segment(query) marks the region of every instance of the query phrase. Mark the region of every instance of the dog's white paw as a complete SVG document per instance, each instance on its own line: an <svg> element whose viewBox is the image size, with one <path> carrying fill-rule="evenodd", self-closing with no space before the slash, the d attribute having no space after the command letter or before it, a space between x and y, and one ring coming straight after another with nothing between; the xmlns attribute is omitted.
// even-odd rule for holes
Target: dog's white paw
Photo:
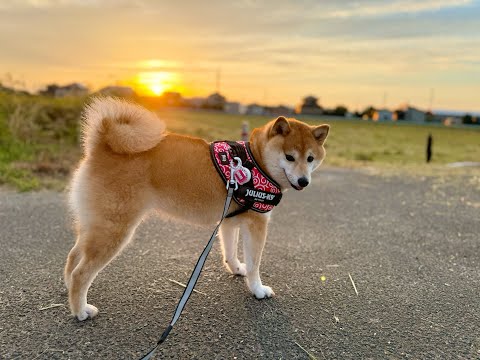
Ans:
<svg viewBox="0 0 480 360"><path fill-rule="evenodd" d="M259 284L250 288L250 289L254 295L257 299L262 299L269 298L275 295L275 294L271 287Z"/></svg>
<svg viewBox="0 0 480 360"><path fill-rule="evenodd" d="M89 318L93 318L94 317L98 314L98 310L95 306L88 304L87 304L83 310L79 312L76 316L79 321L83 321Z"/></svg>

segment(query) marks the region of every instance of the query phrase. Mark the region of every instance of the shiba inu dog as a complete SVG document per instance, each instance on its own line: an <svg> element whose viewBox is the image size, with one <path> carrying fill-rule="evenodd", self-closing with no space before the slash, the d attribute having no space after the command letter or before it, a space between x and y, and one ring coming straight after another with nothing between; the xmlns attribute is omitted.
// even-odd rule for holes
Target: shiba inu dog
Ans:
<svg viewBox="0 0 480 360"><path fill-rule="evenodd" d="M207 142L201 139L166 132L164 123L153 113L139 106L112 98L97 98L86 108L83 125L83 138L84 156L72 179L69 195L69 201L74 217L77 236L76 243L68 255L64 273L72 313L81 321L94 317L99 312L96 307L87 303L87 292L96 275L113 259L130 240L137 226L145 215L152 210L193 223L207 225L218 222L226 196L225 184L213 165ZM330 130L328 125L310 126L297 120L280 117L259 128L253 129L250 139L251 154L260 168L284 190L291 188L302 190L311 182L311 174L322 162L325 156L324 143ZM273 290L261 282L259 268L271 212L261 213L251 210L224 220L220 228L220 236L225 266L232 273L246 277L247 286L257 299L267 298L274 295ZM240 230L244 239L245 264L237 258L237 245ZM240 209L239 204L232 202L231 210Z"/></svg>

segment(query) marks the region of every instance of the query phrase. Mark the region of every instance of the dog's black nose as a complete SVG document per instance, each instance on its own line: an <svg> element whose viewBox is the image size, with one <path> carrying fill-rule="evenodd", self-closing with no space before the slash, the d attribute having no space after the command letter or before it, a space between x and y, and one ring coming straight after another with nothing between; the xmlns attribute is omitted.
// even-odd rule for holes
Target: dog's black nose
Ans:
<svg viewBox="0 0 480 360"><path fill-rule="evenodd" d="M302 188L307 186L309 183L309 182L306 177L302 177L298 179L298 183Z"/></svg>

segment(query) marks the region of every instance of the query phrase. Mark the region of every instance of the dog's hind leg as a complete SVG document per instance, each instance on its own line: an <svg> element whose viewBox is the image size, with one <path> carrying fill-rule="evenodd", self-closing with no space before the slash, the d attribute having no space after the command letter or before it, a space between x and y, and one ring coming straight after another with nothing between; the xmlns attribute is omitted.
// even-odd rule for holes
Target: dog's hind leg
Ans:
<svg viewBox="0 0 480 360"><path fill-rule="evenodd" d="M220 227L220 234L224 263L226 267L232 274L244 276L246 275L246 265L240 262L237 255L238 242L239 234L239 230L238 225L234 225L234 221L226 219Z"/></svg>
<svg viewBox="0 0 480 360"><path fill-rule="evenodd" d="M71 250L68 255L67 260L65 267L64 274L64 279L67 290L70 286L71 280L71 274L74 269L78 264L80 262L81 256L80 250L78 246L76 244Z"/></svg>
<svg viewBox="0 0 480 360"><path fill-rule="evenodd" d="M69 301L72 314L76 316L80 321L97 316L98 310L96 307L87 303L87 292L92 282L96 276L120 251L128 242L132 236L140 218L132 219L126 219L121 216L115 220L113 216L108 219L102 219L80 231L78 240L75 246L70 253L67 263L66 272L71 271L69 283ZM77 265L71 270L75 261L79 261Z"/></svg>

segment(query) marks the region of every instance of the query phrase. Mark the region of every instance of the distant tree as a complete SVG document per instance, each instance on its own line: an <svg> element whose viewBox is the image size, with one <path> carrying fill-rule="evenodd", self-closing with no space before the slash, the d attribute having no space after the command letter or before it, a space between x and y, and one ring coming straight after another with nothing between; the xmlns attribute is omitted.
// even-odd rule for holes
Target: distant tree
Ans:
<svg viewBox="0 0 480 360"><path fill-rule="evenodd" d="M397 120L405 120L405 111L400 109L394 111L394 119Z"/></svg>
<svg viewBox="0 0 480 360"><path fill-rule="evenodd" d="M335 108L332 114L338 116L343 116L343 117L347 114L348 110L347 107L343 106L344 105L340 105L336 107Z"/></svg>
<svg viewBox="0 0 480 360"><path fill-rule="evenodd" d="M434 121L434 117L433 113L429 110L425 113L425 121L428 122L432 122Z"/></svg>
<svg viewBox="0 0 480 360"><path fill-rule="evenodd" d="M366 117L370 119L372 119L374 114L376 110L374 107L370 106L369 105L362 113L362 117Z"/></svg>
<svg viewBox="0 0 480 360"><path fill-rule="evenodd" d="M313 96L308 96L303 99L303 105L309 107L319 107L318 103L318 98L317 98Z"/></svg>
<svg viewBox="0 0 480 360"><path fill-rule="evenodd" d="M317 98L313 96L308 96L304 98L303 97L302 103L297 106L296 109L296 113L310 115L319 115L323 113L324 113L323 109L318 103L318 98Z"/></svg>
<svg viewBox="0 0 480 360"><path fill-rule="evenodd" d="M462 118L462 123L465 124L473 124L473 119L472 115L468 114L465 114Z"/></svg>

